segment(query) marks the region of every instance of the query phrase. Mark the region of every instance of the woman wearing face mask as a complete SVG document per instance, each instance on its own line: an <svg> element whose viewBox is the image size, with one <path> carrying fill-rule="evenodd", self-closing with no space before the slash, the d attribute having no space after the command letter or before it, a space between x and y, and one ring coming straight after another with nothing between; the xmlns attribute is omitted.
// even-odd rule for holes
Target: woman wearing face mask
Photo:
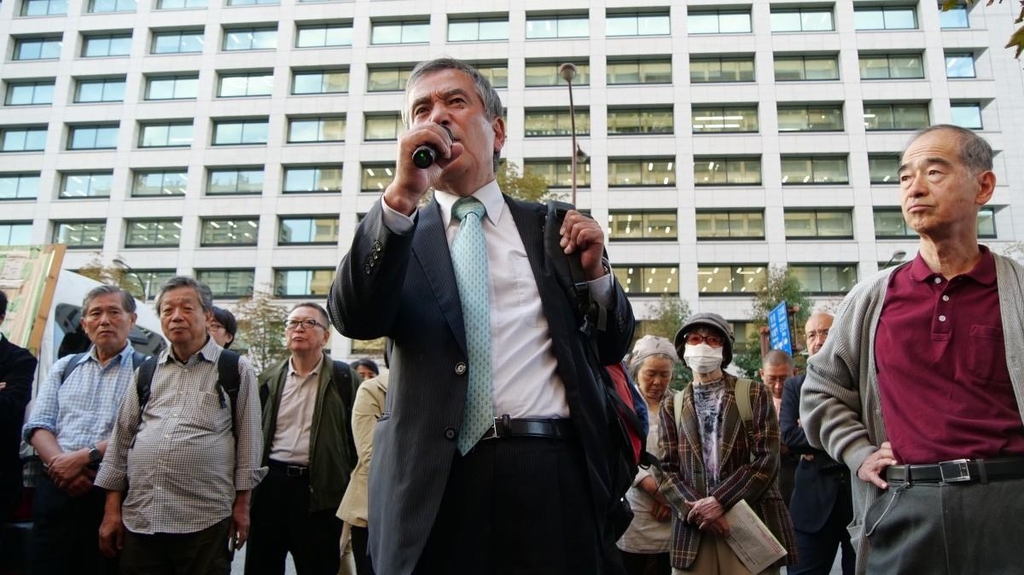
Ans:
<svg viewBox="0 0 1024 575"><path fill-rule="evenodd" d="M669 556L671 533L671 511L663 497L658 491L658 478L656 470L640 467L632 487L625 493L634 515L633 521L617 543L622 555L627 575L668 575L671 571ZM636 381L648 407L650 427L646 442L646 450L658 457L662 455L658 449L659 433L659 410L663 398L674 393L669 387L678 358L672 343L666 338L647 335L637 341L630 358L629 371L632 378Z"/></svg>
<svg viewBox="0 0 1024 575"><path fill-rule="evenodd" d="M763 385L751 385L748 392L753 420L747 430L736 405L736 378L723 370L732 360L733 337L729 325L720 315L699 312L691 317L675 336L675 347L693 372L694 381L684 389L675 400L683 402L678 423L672 397L666 397L661 407L660 445L663 450L664 479L659 489L674 512L671 557L673 574L694 573L705 575L745 575L750 573L724 540L730 528L723 514L741 500L745 500L787 550L788 555L762 573L777 574L783 564L794 562L796 546L791 521L776 484L780 442L778 422L771 412L772 397Z"/></svg>

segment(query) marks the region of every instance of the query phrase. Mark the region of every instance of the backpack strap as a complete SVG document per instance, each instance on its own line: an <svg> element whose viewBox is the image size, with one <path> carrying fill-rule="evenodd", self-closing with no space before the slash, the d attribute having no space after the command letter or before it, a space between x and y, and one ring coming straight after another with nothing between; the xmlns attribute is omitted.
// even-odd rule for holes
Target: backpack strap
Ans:
<svg viewBox="0 0 1024 575"><path fill-rule="evenodd" d="M83 352L74 355L68 363L64 367L61 377L60 384L62 385L72 372L79 366L82 359L86 356L88 352Z"/></svg>
<svg viewBox="0 0 1024 575"><path fill-rule="evenodd" d="M140 352L136 350L133 350L132 357L132 365L133 369L137 369L149 356Z"/></svg>
<svg viewBox="0 0 1024 575"><path fill-rule="evenodd" d="M333 381L344 403L350 411L354 402L353 381L351 375L350 366L345 361L333 360Z"/></svg>
<svg viewBox="0 0 1024 575"><path fill-rule="evenodd" d="M750 397L750 390L753 383L751 379L743 378L739 378L735 387L736 405L745 428L750 429L753 421L752 409Z"/></svg>
<svg viewBox="0 0 1024 575"><path fill-rule="evenodd" d="M235 433L235 425L237 421L236 415L237 411L237 400L240 386L239 363L240 355L233 351L225 349L221 351L217 364L218 379L216 386L227 395L230 404L232 420L232 429Z"/></svg>
<svg viewBox="0 0 1024 575"><path fill-rule="evenodd" d="M681 397L684 393L680 391L676 393L673 397L674 419L677 430L679 427L682 414L683 401Z"/></svg>

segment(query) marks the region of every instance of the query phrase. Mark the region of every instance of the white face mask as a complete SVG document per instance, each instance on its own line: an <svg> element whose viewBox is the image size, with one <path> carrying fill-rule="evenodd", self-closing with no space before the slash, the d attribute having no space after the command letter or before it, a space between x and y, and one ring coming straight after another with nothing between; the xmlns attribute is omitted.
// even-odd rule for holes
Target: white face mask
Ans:
<svg viewBox="0 0 1024 575"><path fill-rule="evenodd" d="M685 345L684 356L684 360L691 369L699 373L706 374L711 373L720 368L723 361L723 347L714 348L705 343L697 345Z"/></svg>

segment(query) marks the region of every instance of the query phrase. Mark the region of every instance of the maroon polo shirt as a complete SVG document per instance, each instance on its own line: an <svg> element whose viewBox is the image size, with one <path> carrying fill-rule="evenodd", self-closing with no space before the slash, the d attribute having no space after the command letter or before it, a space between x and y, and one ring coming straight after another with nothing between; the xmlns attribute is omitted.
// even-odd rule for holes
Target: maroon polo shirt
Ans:
<svg viewBox="0 0 1024 575"><path fill-rule="evenodd" d="M958 458L990 458L1024 454L1024 430L1007 367L996 279L995 259L986 247L981 246L982 258L972 270L949 280L931 270L919 254L910 265L900 268L891 275L876 334L875 350L882 414L895 457L902 464L928 464Z"/></svg>

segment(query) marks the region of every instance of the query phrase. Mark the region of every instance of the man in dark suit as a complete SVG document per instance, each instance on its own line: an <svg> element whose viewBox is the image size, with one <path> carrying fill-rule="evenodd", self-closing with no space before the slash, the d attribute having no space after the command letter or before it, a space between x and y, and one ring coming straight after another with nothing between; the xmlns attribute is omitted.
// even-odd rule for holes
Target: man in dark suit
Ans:
<svg viewBox="0 0 1024 575"><path fill-rule="evenodd" d="M811 447L800 424L799 417L800 391L806 375L801 375L785 381L780 418L782 440L793 453L799 454L800 458L795 472L793 493L789 505L797 539L799 563L788 568L789 575L828 575L834 562L837 547L842 549L842 565L844 575L853 575L855 567L855 556L846 527L852 521L852 506L849 470L845 465L836 462L823 451ZM815 313L806 321L805 332L808 353L811 357L820 350L827 337L834 317L827 313Z"/></svg>
<svg viewBox="0 0 1024 575"><path fill-rule="evenodd" d="M22 425L26 407L30 400L32 387L37 361L28 351L10 342L7 338L0 334L0 525L7 522L12 507L16 504L21 492L21 462L19 452ZM6 295L0 290L0 325L4 320L6 315L8 300Z"/></svg>
<svg viewBox="0 0 1024 575"><path fill-rule="evenodd" d="M632 339L633 311L604 258L604 235L597 222L571 210L560 228L564 252L578 255L602 319L595 336L599 358L594 358L574 310L545 261L543 235L546 207L503 197L494 179L506 132L501 101L487 80L462 61L442 59L418 64L407 82L406 131L399 139L395 178L361 223L350 250L341 263L327 303L333 323L342 334L358 340L389 336L394 344L386 409L376 425L369 489L369 551L376 572L383 575L466 573L597 574L621 571L613 531L607 527L609 512L618 502L610 487L614 457L598 366L620 361ZM485 263L464 274L460 247L474 240ZM417 168L410 157L422 146L432 147L437 159L426 168ZM487 286L475 292L462 287L475 277ZM419 205L430 188L436 191L427 205ZM485 297L483 309L469 307Z"/></svg>

